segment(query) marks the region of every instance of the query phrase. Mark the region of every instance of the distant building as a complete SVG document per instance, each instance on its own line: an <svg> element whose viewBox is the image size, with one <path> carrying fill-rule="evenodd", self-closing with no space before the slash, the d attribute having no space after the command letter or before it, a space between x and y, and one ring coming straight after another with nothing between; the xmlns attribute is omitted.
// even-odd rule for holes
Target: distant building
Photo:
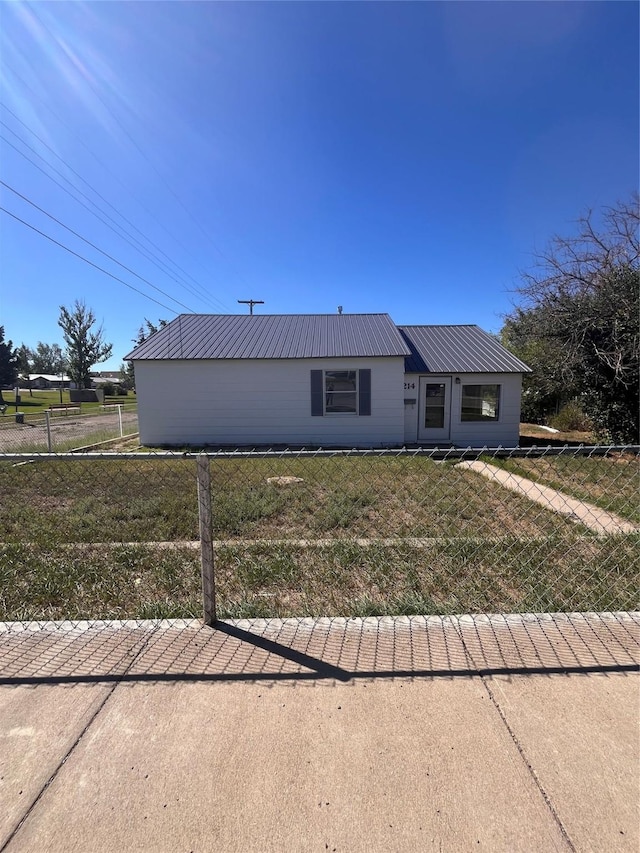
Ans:
<svg viewBox="0 0 640 853"><path fill-rule="evenodd" d="M100 387L100 386L108 383L117 384L121 381L121 375L120 371L98 371L90 373L91 380L94 386Z"/></svg>
<svg viewBox="0 0 640 853"><path fill-rule="evenodd" d="M58 389L62 387L64 389L75 388L76 384L70 381L70 377L66 375L44 374L29 374L28 379L31 388L38 390Z"/></svg>
<svg viewBox="0 0 640 853"><path fill-rule="evenodd" d="M122 376L119 370L115 371L94 371L90 373L91 378L95 378L104 379L110 381L116 381Z"/></svg>

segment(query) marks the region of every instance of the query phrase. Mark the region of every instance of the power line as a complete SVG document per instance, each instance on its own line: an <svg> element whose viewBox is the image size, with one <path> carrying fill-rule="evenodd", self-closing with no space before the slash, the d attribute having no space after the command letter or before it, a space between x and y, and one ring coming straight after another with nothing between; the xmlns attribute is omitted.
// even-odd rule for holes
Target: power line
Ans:
<svg viewBox="0 0 640 853"><path fill-rule="evenodd" d="M143 158L152 168L160 180L189 217L199 228L217 252L224 258L224 254L199 222L187 208L179 197L171 187L153 162L136 141L101 95L92 84L86 75L84 81L94 95L100 102L120 129ZM39 23L53 42L59 45L58 40L50 27L35 10L32 10ZM227 307L217 299L223 307Z"/></svg>
<svg viewBox="0 0 640 853"><path fill-rule="evenodd" d="M14 131L8 128L11 133L30 151L45 163L47 167L69 184L72 188L108 218L113 224L112 226L83 202L78 199L65 187L56 180L2 134L0 134L1 139L46 176L117 235L131 246L176 283L190 292L193 296L208 301L212 304L210 299L201 295L185 282L179 281L168 269L164 263L158 263L140 241L133 237L126 236L122 227L116 220L103 210L88 196L77 187L61 172L52 165ZM1 119L0 124L8 127ZM119 230L115 230L113 226Z"/></svg>
<svg viewBox="0 0 640 853"><path fill-rule="evenodd" d="M170 263L185 275L189 276L204 293L207 299L209 298L204 287L197 282L192 276L178 264L148 237L132 222L112 204L94 187L68 163L44 140L15 113L7 106L4 102L0 101L0 106L7 112L32 135L68 169L88 187L94 193L132 228L147 242L158 252L164 256ZM29 147L13 130L4 122L0 119L0 123L12 133L22 142ZM215 297L212 297L214 301L223 307L227 307L222 302ZM22 78L19 78L27 88L31 89ZM55 113L53 113L60 122L61 120ZM41 156L36 152L30 148L37 156ZM113 176L113 171L108 170ZM183 286L188 287L185 282ZM52 168L50 164L46 164ZM125 186L121 181L120 183ZM98 162L102 162L99 159ZM194 292L193 295L197 295Z"/></svg>
<svg viewBox="0 0 640 853"><path fill-rule="evenodd" d="M176 314L179 314L176 310L167 306L115 275L96 264L53 238L0 205L0 210L19 222L53 243L101 272L163 308Z"/></svg>
<svg viewBox="0 0 640 853"><path fill-rule="evenodd" d="M180 205L185 212L198 227L221 257L225 257L222 251L205 230L200 221L195 218L166 180L160 171L127 129L102 96L92 84L86 76L85 81L94 95L100 102L118 126L145 161L149 164L168 191ZM49 27L36 15L51 37L55 39Z"/></svg>
<svg viewBox="0 0 640 853"><path fill-rule="evenodd" d="M51 106L49 102L43 99L25 80L12 66L9 70L16 79L20 81L25 88L43 104L58 121L75 135L77 140L111 176L115 178L121 186L125 188L151 218L182 248L186 251L188 251L184 244L174 235L170 232L167 228L146 206L131 190L120 178L117 174L113 172L103 160L95 154L92 150L75 132L68 122L64 121ZM171 263L179 269L198 286L202 287L193 276L173 261L161 250L160 250L171 262ZM212 298L224 308L228 308L225 304L215 297Z"/></svg>
<svg viewBox="0 0 640 853"><path fill-rule="evenodd" d="M0 185L5 187L39 211L94 249L161 294L192 313L196 313L188 306L173 297L128 267L65 224L24 195L9 185L4 181L0 179Z"/></svg>
<svg viewBox="0 0 640 853"><path fill-rule="evenodd" d="M49 174L9 140L4 135L0 134L0 139L12 148L61 189L69 195L79 204L116 234L119 238L125 241L176 283L188 290L195 296L202 298L185 284L181 284L175 277L161 267L153 258L149 256L145 249L139 248L125 235L115 231L114 227L107 222L86 204L79 199L58 181ZM68 179L47 162L47 166L69 183ZM74 189L95 205L88 197L72 184ZM39 158L45 160L27 144L22 141L28 149L34 152ZM121 228L112 217L109 217L116 226L116 227ZM139 241L135 241L140 246Z"/></svg>

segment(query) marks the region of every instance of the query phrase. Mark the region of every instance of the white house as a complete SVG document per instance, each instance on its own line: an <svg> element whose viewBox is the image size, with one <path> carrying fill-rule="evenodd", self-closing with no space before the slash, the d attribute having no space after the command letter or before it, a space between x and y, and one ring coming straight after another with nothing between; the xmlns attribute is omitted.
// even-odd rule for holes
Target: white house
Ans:
<svg viewBox="0 0 640 853"><path fill-rule="evenodd" d="M493 337L474 325L453 326L400 326L400 332L412 353L405 360L404 392L405 442L423 444L451 444L464 447L502 446L511 447L519 445L519 432L522 374L531 370L506 349Z"/></svg>
<svg viewBox="0 0 640 853"><path fill-rule="evenodd" d="M71 382L70 377L64 374L36 374L28 374L27 380L31 387L41 390L46 389L53 389L75 387L75 383Z"/></svg>
<svg viewBox="0 0 640 853"><path fill-rule="evenodd" d="M134 363L141 443L152 446L250 446L397 447L405 445L517 446L519 435L521 377L528 367L477 326L396 326L387 314L339 314L331 315L180 315L124 357Z"/></svg>

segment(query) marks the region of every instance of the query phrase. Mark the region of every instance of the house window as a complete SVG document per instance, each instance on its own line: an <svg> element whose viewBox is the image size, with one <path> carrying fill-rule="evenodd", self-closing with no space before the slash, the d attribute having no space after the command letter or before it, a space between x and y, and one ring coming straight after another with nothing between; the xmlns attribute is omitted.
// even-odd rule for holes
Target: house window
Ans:
<svg viewBox="0 0 640 853"><path fill-rule="evenodd" d="M357 414L357 401L358 383L356 370L344 370L340 371L328 370L324 372L324 414Z"/></svg>
<svg viewBox="0 0 640 853"><path fill-rule="evenodd" d="M465 422L490 421L497 421L499 417L500 393L501 386L497 384L479 384L475 385L462 385L461 421Z"/></svg>
<svg viewBox="0 0 640 853"><path fill-rule="evenodd" d="M311 370L311 416L338 415L348 415L371 416L371 370L367 368L354 370Z"/></svg>

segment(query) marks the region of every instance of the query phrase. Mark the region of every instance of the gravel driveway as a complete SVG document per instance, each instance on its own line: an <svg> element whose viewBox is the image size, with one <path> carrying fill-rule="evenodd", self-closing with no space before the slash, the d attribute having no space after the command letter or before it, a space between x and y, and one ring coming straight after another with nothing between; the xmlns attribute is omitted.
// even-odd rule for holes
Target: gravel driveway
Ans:
<svg viewBox="0 0 640 853"><path fill-rule="evenodd" d="M61 444L73 441L77 447L90 443L93 437L97 441L110 437L119 437L119 427L117 411L102 414L74 415L56 415L51 418L52 449ZM36 448L47 452L47 432L44 417L25 417L25 424L16 424L14 415L8 413L0 418L0 452L19 452ZM137 412L122 412L122 421L125 435L137 432Z"/></svg>

